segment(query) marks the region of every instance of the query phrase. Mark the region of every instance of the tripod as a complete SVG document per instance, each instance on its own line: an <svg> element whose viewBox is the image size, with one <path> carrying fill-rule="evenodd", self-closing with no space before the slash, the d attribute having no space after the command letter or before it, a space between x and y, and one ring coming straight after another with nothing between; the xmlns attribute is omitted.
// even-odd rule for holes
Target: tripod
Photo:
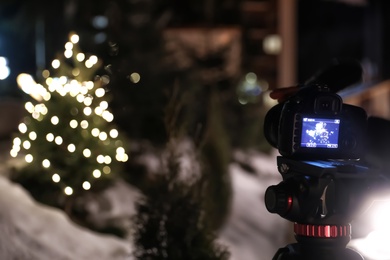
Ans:
<svg viewBox="0 0 390 260"><path fill-rule="evenodd" d="M279 170L284 180L276 185L268 187L265 196L265 203L268 211L277 214L290 221L294 222L294 232L297 243L291 244L279 249L272 260L363 260L362 256L357 252L346 247L351 237L351 222L355 214L361 209L361 205L370 188L377 179L375 175L369 172L368 168L355 162L319 161L300 161L278 156L277 161Z"/></svg>

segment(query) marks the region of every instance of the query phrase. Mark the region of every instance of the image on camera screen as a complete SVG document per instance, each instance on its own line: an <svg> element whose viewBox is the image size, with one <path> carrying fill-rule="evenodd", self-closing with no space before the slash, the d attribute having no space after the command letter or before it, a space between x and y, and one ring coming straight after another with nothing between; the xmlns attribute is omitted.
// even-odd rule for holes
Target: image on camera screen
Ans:
<svg viewBox="0 0 390 260"><path fill-rule="evenodd" d="M340 119L333 119L315 118L303 117L302 122L301 147L314 148L329 148L331 149L338 148L339 129L340 123Z"/></svg>

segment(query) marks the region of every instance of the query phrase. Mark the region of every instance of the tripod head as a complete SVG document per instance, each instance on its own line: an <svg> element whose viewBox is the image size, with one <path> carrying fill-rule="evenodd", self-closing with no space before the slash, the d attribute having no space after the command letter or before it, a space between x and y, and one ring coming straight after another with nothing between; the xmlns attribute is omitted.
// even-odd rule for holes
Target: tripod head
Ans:
<svg viewBox="0 0 390 260"><path fill-rule="evenodd" d="M371 188L381 182L380 176L375 174L366 166L355 161L324 161L318 160L312 161L296 160L278 156L277 161L279 171L283 177L283 181L276 185L268 187L265 196L265 204L269 212L278 214L282 217L294 223L294 231L298 244L281 249L277 254L275 259L355 259L363 259L359 254L346 248L351 236L351 222L355 214L361 210L366 196L371 192Z"/></svg>

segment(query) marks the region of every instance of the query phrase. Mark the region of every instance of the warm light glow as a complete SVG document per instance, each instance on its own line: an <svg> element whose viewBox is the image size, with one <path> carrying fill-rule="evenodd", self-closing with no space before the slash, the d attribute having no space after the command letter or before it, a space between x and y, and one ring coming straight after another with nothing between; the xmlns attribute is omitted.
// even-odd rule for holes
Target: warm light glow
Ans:
<svg viewBox="0 0 390 260"><path fill-rule="evenodd" d="M5 79L9 76L11 71L10 70L9 65L8 67L8 62L7 58L3 57L0 57L0 80L4 80Z"/></svg>
<svg viewBox="0 0 390 260"><path fill-rule="evenodd" d="M114 118L113 114L108 111L104 111L102 115L103 118L108 122L112 122Z"/></svg>
<svg viewBox="0 0 390 260"><path fill-rule="evenodd" d="M72 34L70 37L70 41L74 44L78 43L79 41L79 36L76 34Z"/></svg>
<svg viewBox="0 0 390 260"><path fill-rule="evenodd" d="M57 183L60 182L61 179L60 176L56 173L52 175L52 178L53 182Z"/></svg>
<svg viewBox="0 0 390 260"><path fill-rule="evenodd" d="M140 80L140 74L135 72L133 73L131 73L130 78L131 82L136 83L138 83Z"/></svg>
<svg viewBox="0 0 390 260"><path fill-rule="evenodd" d="M51 123L54 125L57 125L59 122L59 118L57 116L53 116L51 119Z"/></svg>
<svg viewBox="0 0 390 260"><path fill-rule="evenodd" d="M87 181L85 181L82 185L82 186L85 190L89 190L91 188L91 184Z"/></svg>
<svg viewBox="0 0 390 260"><path fill-rule="evenodd" d="M85 66L88 68L90 68L94 65L92 61L88 59L88 60L85 61Z"/></svg>
<svg viewBox="0 0 390 260"><path fill-rule="evenodd" d="M97 169L96 168L93 172L93 176L96 178L100 178L101 176L101 171Z"/></svg>
<svg viewBox="0 0 390 260"><path fill-rule="evenodd" d="M84 100L84 105L86 106L90 106L92 103L93 99L90 97L86 97Z"/></svg>
<svg viewBox="0 0 390 260"><path fill-rule="evenodd" d="M80 62L82 62L85 58L85 54L83 53L79 53L76 55L76 59Z"/></svg>
<svg viewBox="0 0 390 260"><path fill-rule="evenodd" d="M28 94L36 100L41 101L43 97L47 95L46 92L47 92L45 88L41 85L36 83L32 76L28 74L24 73L17 75L17 83L19 87L20 88L27 94Z"/></svg>
<svg viewBox="0 0 390 260"><path fill-rule="evenodd" d="M56 59L52 61L52 66L54 69L58 69L60 65L60 61L57 59Z"/></svg>
<svg viewBox="0 0 390 260"><path fill-rule="evenodd" d="M105 156L101 155L98 155L96 159L98 163L103 164L105 161Z"/></svg>
<svg viewBox="0 0 390 260"><path fill-rule="evenodd" d="M269 35L268 37L267 35L263 41L263 49L265 53L275 55L280 53L282 48L282 41L280 36L278 35Z"/></svg>
<svg viewBox="0 0 390 260"><path fill-rule="evenodd" d="M27 125L24 123L20 123L18 127L19 131L22 133L26 133L27 131Z"/></svg>
<svg viewBox="0 0 390 260"><path fill-rule="evenodd" d="M26 111L29 111L27 112L32 113L34 110L34 105L30 102L29 101L25 103L25 107Z"/></svg>
<svg viewBox="0 0 390 260"><path fill-rule="evenodd" d="M95 111L95 114L101 116L103 112L103 109L102 108L98 106L99 107L96 107L94 111Z"/></svg>
<svg viewBox="0 0 390 260"><path fill-rule="evenodd" d="M107 164L111 164L112 160L110 156L106 155L104 158L104 163Z"/></svg>
<svg viewBox="0 0 390 260"><path fill-rule="evenodd" d="M91 156L91 150L86 148L86 149L83 150L83 155L88 158L89 157Z"/></svg>
<svg viewBox="0 0 390 260"><path fill-rule="evenodd" d="M100 102L99 106L104 110L108 108L108 102L107 101L103 101L101 102Z"/></svg>
<svg viewBox="0 0 390 260"><path fill-rule="evenodd" d="M110 133L109 133L112 138L117 138L119 134L119 132L115 129L110 130Z"/></svg>
<svg viewBox="0 0 390 260"><path fill-rule="evenodd" d="M77 129L78 123L74 118L73 120L71 120L69 124L71 128L75 129L76 127Z"/></svg>
<svg viewBox="0 0 390 260"><path fill-rule="evenodd" d="M27 150L31 148L31 143L27 140L23 142L23 148Z"/></svg>
<svg viewBox="0 0 390 260"><path fill-rule="evenodd" d="M25 157L25 161L28 163L31 163L33 160L33 156L31 154L27 154Z"/></svg>
<svg viewBox="0 0 390 260"><path fill-rule="evenodd" d="M92 109L89 107L85 107L83 111L86 116L90 116L92 113Z"/></svg>
<svg viewBox="0 0 390 260"><path fill-rule="evenodd" d="M102 88L98 88L97 90L96 88L95 94L98 98L99 96L99 98L104 96L105 94L105 90Z"/></svg>
<svg viewBox="0 0 390 260"><path fill-rule="evenodd" d="M107 133L103 132L102 131L99 135L99 139L102 141L103 141L107 140L108 136Z"/></svg>
<svg viewBox="0 0 390 260"><path fill-rule="evenodd" d="M56 138L55 136L55 140L54 138L56 144L59 145L60 145L64 142L63 141L62 137L58 136Z"/></svg>
<svg viewBox="0 0 390 260"><path fill-rule="evenodd" d="M125 152L125 149L122 147L118 147L116 150L116 160L120 162L126 162L128 160L128 156Z"/></svg>
<svg viewBox="0 0 390 260"><path fill-rule="evenodd" d="M85 82L85 86L87 87L87 90L92 90L94 87L94 83L91 81L87 81L89 82Z"/></svg>
<svg viewBox="0 0 390 260"><path fill-rule="evenodd" d="M18 155L18 151L14 150L16 149L11 149L10 152L10 156L15 157Z"/></svg>
<svg viewBox="0 0 390 260"><path fill-rule="evenodd" d="M73 48L73 43L71 42L67 42L65 45L65 49L68 50L74 49Z"/></svg>
<svg viewBox="0 0 390 260"><path fill-rule="evenodd" d="M76 96L76 100L80 103L84 102L85 97L84 96L83 94L79 94Z"/></svg>
<svg viewBox="0 0 390 260"><path fill-rule="evenodd" d="M71 50L66 50L64 51L64 55L67 59L68 58L72 57L73 53L73 51Z"/></svg>
<svg viewBox="0 0 390 260"><path fill-rule="evenodd" d="M89 60L93 63L91 64L95 64L99 61L98 60L97 56L93 55L91 56L90 56Z"/></svg>
<svg viewBox="0 0 390 260"><path fill-rule="evenodd" d="M115 158L116 158L117 161L122 162L126 162L128 159L128 155L124 153L117 153Z"/></svg>
<svg viewBox="0 0 390 260"><path fill-rule="evenodd" d="M73 193L73 189L72 188L68 186L69 187L67 187L64 189L64 193L67 195L72 195Z"/></svg>
<svg viewBox="0 0 390 260"><path fill-rule="evenodd" d="M20 146L21 144L21 139L19 137L15 137L17 138L14 138L13 143L14 146Z"/></svg>
<svg viewBox="0 0 390 260"><path fill-rule="evenodd" d="M71 151L71 153L75 152L76 148L77 147L73 144L69 144L67 148L70 153Z"/></svg>
<svg viewBox="0 0 390 260"><path fill-rule="evenodd" d="M390 200L385 198L382 200L374 201L369 211L367 211L371 220L372 231L364 238L360 238L351 242L353 242L354 248L370 259L380 259L382 260L389 259L390 251L388 244L390 229L389 216L390 218Z"/></svg>
<svg viewBox="0 0 390 260"><path fill-rule="evenodd" d="M88 128L89 124L88 121L84 120L80 123L81 128L85 129Z"/></svg>
<svg viewBox="0 0 390 260"><path fill-rule="evenodd" d="M29 133L29 138L32 140L36 140L37 136L36 132L33 131Z"/></svg>
<svg viewBox="0 0 390 260"><path fill-rule="evenodd" d="M91 134L95 137L99 136L100 132L100 130L96 128L94 128L93 130L92 128Z"/></svg>
<svg viewBox="0 0 390 260"><path fill-rule="evenodd" d="M46 136L46 140L50 142L52 142L54 139L54 135L52 133L48 133Z"/></svg>
<svg viewBox="0 0 390 260"><path fill-rule="evenodd" d="M48 159L44 159L42 162L42 166L45 168L49 168L51 164L49 160Z"/></svg>

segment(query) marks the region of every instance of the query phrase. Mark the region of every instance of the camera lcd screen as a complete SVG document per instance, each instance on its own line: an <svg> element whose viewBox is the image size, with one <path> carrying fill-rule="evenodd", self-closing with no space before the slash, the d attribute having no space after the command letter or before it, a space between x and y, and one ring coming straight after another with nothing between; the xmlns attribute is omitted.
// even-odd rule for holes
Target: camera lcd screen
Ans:
<svg viewBox="0 0 390 260"><path fill-rule="evenodd" d="M340 119L329 119L321 118L303 117L302 120L301 145L301 147L312 148L325 148L334 149L338 148L339 129L340 125Z"/></svg>

